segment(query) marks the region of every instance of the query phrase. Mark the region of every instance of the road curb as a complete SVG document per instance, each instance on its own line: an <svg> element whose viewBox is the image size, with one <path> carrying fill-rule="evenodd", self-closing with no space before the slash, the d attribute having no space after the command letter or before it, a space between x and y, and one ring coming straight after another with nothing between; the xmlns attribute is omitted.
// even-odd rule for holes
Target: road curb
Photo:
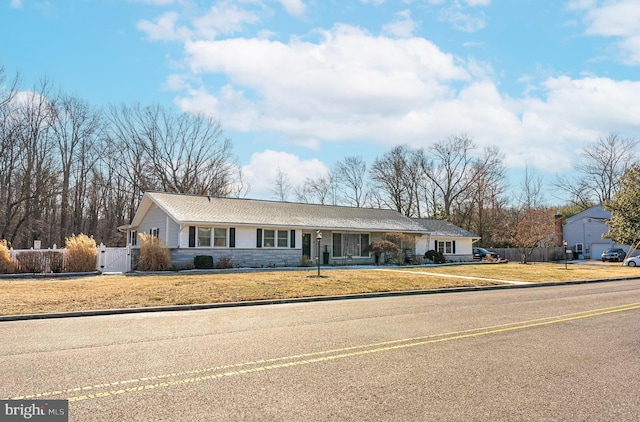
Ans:
<svg viewBox="0 0 640 422"><path fill-rule="evenodd" d="M566 285L638 280L638 277L626 277L622 278L552 282L511 285L497 285L462 287L436 289L362 293L333 296L319 296L296 298L271 299L235 302L224 302L205 304L183 305L137 308L131 308L96 310L53 313L14 315L0 316L0 322L66 318L131 314L144 313L186 311L238 307L259 306L283 304L303 303L344 300L423 295L454 293L491 290L536 288Z"/></svg>

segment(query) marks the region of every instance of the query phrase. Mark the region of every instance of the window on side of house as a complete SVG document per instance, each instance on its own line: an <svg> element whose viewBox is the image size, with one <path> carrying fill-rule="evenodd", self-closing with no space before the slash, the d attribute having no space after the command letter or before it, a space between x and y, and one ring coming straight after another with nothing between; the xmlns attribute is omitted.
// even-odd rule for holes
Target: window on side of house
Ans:
<svg viewBox="0 0 640 422"><path fill-rule="evenodd" d="M369 234L351 233L333 233L333 257L368 257L369 253L367 252L369 243Z"/></svg>
<svg viewBox="0 0 640 422"><path fill-rule="evenodd" d="M277 247L281 248L285 248L288 247L288 231L284 230L278 230L277 235Z"/></svg>
<svg viewBox="0 0 640 422"><path fill-rule="evenodd" d="M209 227L198 227L197 230L197 247L210 247L211 245L211 235L212 229Z"/></svg>
<svg viewBox="0 0 640 422"><path fill-rule="evenodd" d="M225 228L214 228L214 247L226 247L227 245L227 229Z"/></svg>
<svg viewBox="0 0 640 422"><path fill-rule="evenodd" d="M266 247L275 247L275 230L272 230L266 229L264 230L263 231L263 246Z"/></svg>
<svg viewBox="0 0 640 422"><path fill-rule="evenodd" d="M137 231L131 231L130 234L130 242L131 246L137 246L137 240L138 236Z"/></svg>
<svg viewBox="0 0 640 422"><path fill-rule="evenodd" d="M151 237L159 237L159 228L155 227L150 229L149 233Z"/></svg>
<svg viewBox="0 0 640 422"><path fill-rule="evenodd" d="M449 254L453 254L455 253L454 248L454 242L452 241L436 241L436 250L446 255Z"/></svg>

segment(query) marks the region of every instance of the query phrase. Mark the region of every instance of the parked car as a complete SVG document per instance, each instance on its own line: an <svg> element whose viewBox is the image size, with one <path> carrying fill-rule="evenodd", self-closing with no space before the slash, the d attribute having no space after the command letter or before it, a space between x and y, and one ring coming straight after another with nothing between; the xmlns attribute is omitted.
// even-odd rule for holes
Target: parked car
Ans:
<svg viewBox="0 0 640 422"><path fill-rule="evenodd" d="M500 258L498 254L494 252L489 251L483 248L473 248L473 258L476 260L480 260L484 259L488 257L495 259L499 259Z"/></svg>
<svg viewBox="0 0 640 422"><path fill-rule="evenodd" d="M636 257L631 257L627 259L624 260L624 265L632 267L640 266L640 256L634 256Z"/></svg>
<svg viewBox="0 0 640 422"><path fill-rule="evenodd" d="M624 260L626 255L626 253L623 249L619 248L611 248L606 250L602 253L601 258L602 262L608 261L612 261L619 262Z"/></svg>

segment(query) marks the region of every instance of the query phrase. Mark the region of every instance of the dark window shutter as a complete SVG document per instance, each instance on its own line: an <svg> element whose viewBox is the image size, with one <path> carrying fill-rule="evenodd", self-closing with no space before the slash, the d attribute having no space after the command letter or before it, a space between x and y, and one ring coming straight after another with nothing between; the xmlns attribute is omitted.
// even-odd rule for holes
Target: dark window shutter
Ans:
<svg viewBox="0 0 640 422"><path fill-rule="evenodd" d="M236 229L234 228L230 228L229 231L229 247L231 248L235 248L235 239Z"/></svg>
<svg viewBox="0 0 640 422"><path fill-rule="evenodd" d="M262 246L262 229L257 229L257 237L256 246L257 248L261 248Z"/></svg>
<svg viewBox="0 0 640 422"><path fill-rule="evenodd" d="M295 248L295 230L290 230L290 246L291 248Z"/></svg>
<svg viewBox="0 0 640 422"><path fill-rule="evenodd" d="M189 226L189 247L195 247L196 229L196 227L194 226Z"/></svg>
<svg viewBox="0 0 640 422"><path fill-rule="evenodd" d="M453 241L452 244L452 248L453 254L456 254L456 241Z"/></svg>

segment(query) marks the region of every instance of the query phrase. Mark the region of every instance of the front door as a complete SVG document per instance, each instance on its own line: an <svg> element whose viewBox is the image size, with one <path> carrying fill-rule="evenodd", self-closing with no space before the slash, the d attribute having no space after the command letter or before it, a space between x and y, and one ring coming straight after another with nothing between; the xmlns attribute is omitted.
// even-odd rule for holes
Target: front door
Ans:
<svg viewBox="0 0 640 422"><path fill-rule="evenodd" d="M310 258L311 256L311 234L309 233L303 233L302 246L302 255L307 257Z"/></svg>

